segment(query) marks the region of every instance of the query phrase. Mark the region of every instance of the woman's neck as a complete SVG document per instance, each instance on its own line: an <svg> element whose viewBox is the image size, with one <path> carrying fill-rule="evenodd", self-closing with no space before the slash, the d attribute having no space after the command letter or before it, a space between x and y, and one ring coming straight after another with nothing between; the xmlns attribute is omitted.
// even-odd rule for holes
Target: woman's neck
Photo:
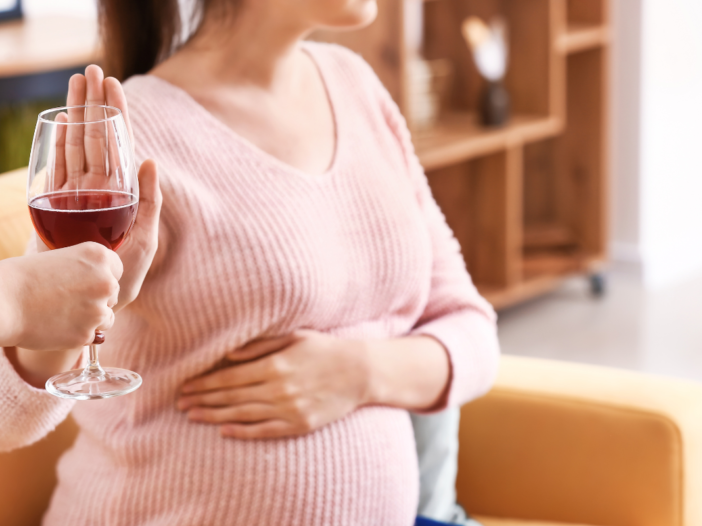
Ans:
<svg viewBox="0 0 702 526"><path fill-rule="evenodd" d="M296 81L299 59L298 44L311 30L288 12L271 12L266 9L265 2L246 2L242 8L235 13L231 22L214 13L206 18L195 36L171 57L155 68L151 72L181 86L188 86L197 91L199 86L225 85L256 88L274 92L280 89L289 89L291 83Z"/></svg>

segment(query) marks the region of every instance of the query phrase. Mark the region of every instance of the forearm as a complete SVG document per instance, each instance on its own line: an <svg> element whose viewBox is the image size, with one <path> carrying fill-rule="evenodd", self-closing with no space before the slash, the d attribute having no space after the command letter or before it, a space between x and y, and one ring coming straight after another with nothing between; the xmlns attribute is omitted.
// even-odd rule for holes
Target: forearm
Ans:
<svg viewBox="0 0 702 526"><path fill-rule="evenodd" d="M417 336L386 340L377 340L366 342L366 357L368 364L369 383L368 388L368 403L391 406L411 410L427 410L440 405L446 395L451 374L450 363L447 351L436 339L425 336Z"/></svg>
<svg viewBox="0 0 702 526"><path fill-rule="evenodd" d="M47 380L51 377L62 372L75 368L76 365L81 355L83 348L72 349L64 351L34 351L16 347L5 347L5 354L19 376L30 385L37 388L43 388Z"/></svg>

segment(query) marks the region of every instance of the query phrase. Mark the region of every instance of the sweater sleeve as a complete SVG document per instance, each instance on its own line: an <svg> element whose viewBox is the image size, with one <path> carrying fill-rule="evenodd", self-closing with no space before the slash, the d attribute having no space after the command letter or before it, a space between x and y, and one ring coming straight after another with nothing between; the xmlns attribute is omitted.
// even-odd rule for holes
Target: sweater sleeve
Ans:
<svg viewBox="0 0 702 526"><path fill-rule="evenodd" d="M60 399L50 394L45 390L35 388L26 383L17 373L5 354L4 349L0 348L0 452L5 452L29 445L43 438L67 417L76 402L70 400Z"/></svg>
<svg viewBox="0 0 702 526"><path fill-rule="evenodd" d="M350 53L361 69L357 78L364 78L381 112L384 120L400 148L430 235L433 257L430 291L426 307L410 334L432 336L444 346L449 356L451 367L451 375L446 397L431 412L462 404L486 393L495 381L499 360L499 346L496 327L496 315L491 305L478 293L467 271L460 246L432 195L425 173L415 153L410 134L404 118L392 98L367 63L354 54Z"/></svg>
<svg viewBox="0 0 702 526"><path fill-rule="evenodd" d="M0 452L5 452L27 446L43 438L67 417L74 405L74 401L56 398L45 390L34 388L25 382L17 373L5 354L4 348L0 347ZM33 254L37 253L35 234L33 233L26 247L25 254Z"/></svg>

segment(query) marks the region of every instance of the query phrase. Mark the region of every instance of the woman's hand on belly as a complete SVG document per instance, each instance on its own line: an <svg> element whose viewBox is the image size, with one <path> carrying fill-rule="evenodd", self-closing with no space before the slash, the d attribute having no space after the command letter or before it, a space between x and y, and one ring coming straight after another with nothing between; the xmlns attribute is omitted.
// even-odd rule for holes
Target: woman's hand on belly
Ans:
<svg viewBox="0 0 702 526"><path fill-rule="evenodd" d="M360 406L370 402L369 388L370 370L366 344L361 341L341 339L315 331L301 330L280 338L255 341L238 350L229 353L229 359L236 363L230 367L192 380L184 385L177 405L193 421L220 425L221 435L240 439L255 438L271 438L306 434L343 417Z"/></svg>
<svg viewBox="0 0 702 526"><path fill-rule="evenodd" d="M235 365L189 381L183 386L177 409L187 412L192 421L221 425L221 435L237 438L273 438L306 434L343 417L360 406L374 404L417 410L439 409L445 404L451 371L447 351L436 339L425 335L382 340L348 340L305 329L283 337L253 342L227 355Z"/></svg>

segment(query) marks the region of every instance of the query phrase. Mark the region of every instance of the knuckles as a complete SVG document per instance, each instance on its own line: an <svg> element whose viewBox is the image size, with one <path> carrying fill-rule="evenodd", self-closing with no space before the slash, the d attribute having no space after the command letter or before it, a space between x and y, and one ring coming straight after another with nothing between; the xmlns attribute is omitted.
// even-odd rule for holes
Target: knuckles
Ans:
<svg viewBox="0 0 702 526"><path fill-rule="evenodd" d="M299 417L305 418L307 415L307 404L301 398L297 398L292 401L291 406L293 413Z"/></svg>
<svg viewBox="0 0 702 526"><path fill-rule="evenodd" d="M109 297L116 296L118 295L120 291L120 287L119 283L116 279L112 279L108 281L107 290L107 294Z"/></svg>
<svg viewBox="0 0 702 526"><path fill-rule="evenodd" d="M97 279L89 289L94 296L101 301L107 298L110 298L119 294L120 287L118 281L113 278L103 278L101 279Z"/></svg>
<svg viewBox="0 0 702 526"><path fill-rule="evenodd" d="M299 427L303 433L309 433L313 431L317 428L316 423L316 419L313 415L309 414L301 418L299 422Z"/></svg>
<svg viewBox="0 0 702 526"><path fill-rule="evenodd" d="M294 398L298 391L295 385L289 382L283 382L280 386L280 395L284 398L290 399Z"/></svg>
<svg viewBox="0 0 702 526"><path fill-rule="evenodd" d="M293 417L297 424L298 429L303 433L308 433L314 431L318 426L318 420L315 414L311 411L308 403L303 398L299 398L292 401L290 408Z"/></svg>
<svg viewBox="0 0 702 526"><path fill-rule="evenodd" d="M277 376L286 376L290 369L290 365L288 359L282 354L278 353L271 356L269 362L270 372Z"/></svg>
<svg viewBox="0 0 702 526"><path fill-rule="evenodd" d="M94 242L86 242L81 245L82 257L94 264L101 265L107 265L109 256L108 249Z"/></svg>
<svg viewBox="0 0 702 526"><path fill-rule="evenodd" d="M79 331L75 331L75 337L70 346L73 347L81 347L90 344L93 340L95 336L94 330L93 326L89 328L83 328Z"/></svg>
<svg viewBox="0 0 702 526"><path fill-rule="evenodd" d="M102 311L102 318L101 322L98 327L103 330L107 330L113 326L115 318L114 313L111 309L105 307Z"/></svg>

